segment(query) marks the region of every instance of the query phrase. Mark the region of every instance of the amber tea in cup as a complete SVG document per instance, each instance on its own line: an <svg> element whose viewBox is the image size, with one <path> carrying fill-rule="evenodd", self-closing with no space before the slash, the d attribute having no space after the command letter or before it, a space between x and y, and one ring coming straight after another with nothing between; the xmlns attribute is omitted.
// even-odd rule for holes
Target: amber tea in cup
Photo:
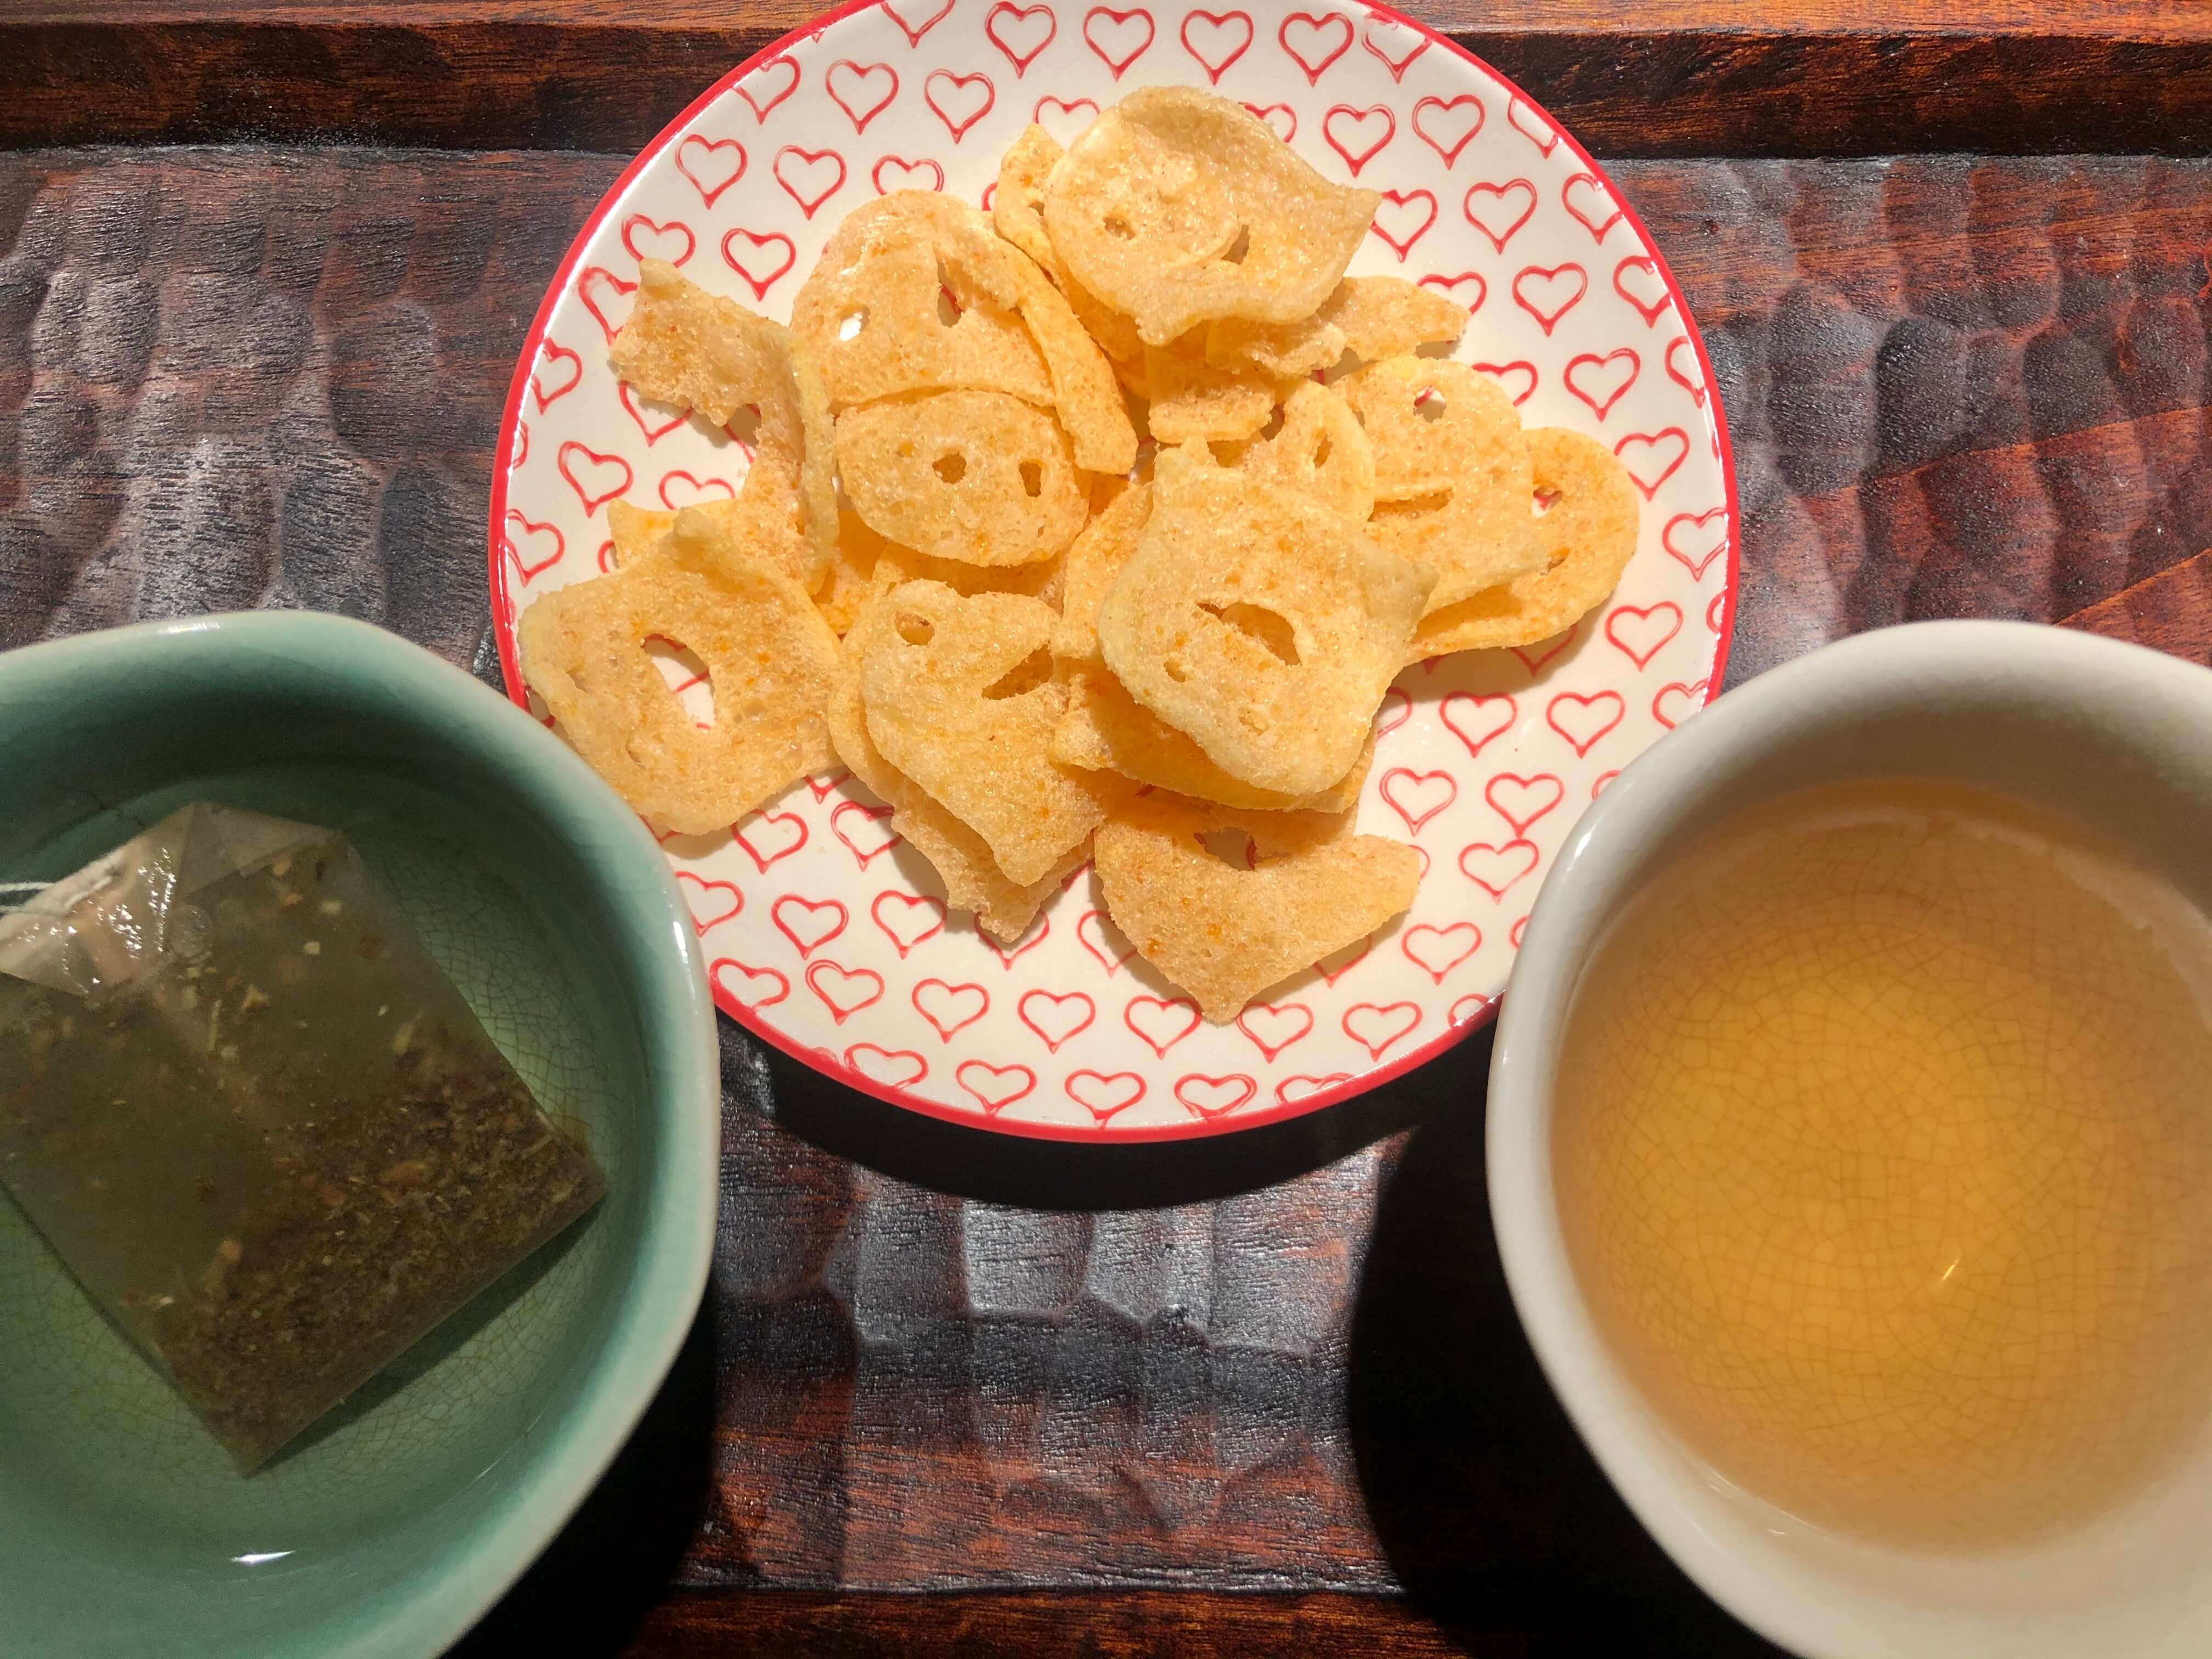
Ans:
<svg viewBox="0 0 2212 1659"><path fill-rule="evenodd" d="M1723 820L1657 870L1613 919L1580 974L1565 1031L1552 1132L1553 1183L1571 1261L1599 1330L1650 1405L1720 1475L1808 1522L1895 1544L1996 1545L2087 1518L2152 1484L2205 1426L2212 1388L2212 925L2187 893L2113 844L2043 808L1977 787L1891 778L1802 788Z"/></svg>

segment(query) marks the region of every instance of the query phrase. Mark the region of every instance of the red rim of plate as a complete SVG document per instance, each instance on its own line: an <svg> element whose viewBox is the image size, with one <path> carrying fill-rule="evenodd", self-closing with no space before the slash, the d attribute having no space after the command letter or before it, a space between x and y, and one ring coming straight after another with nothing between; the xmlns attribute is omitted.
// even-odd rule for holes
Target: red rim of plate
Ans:
<svg viewBox="0 0 2212 1659"><path fill-rule="evenodd" d="M1286 1121L1368 1092L1425 1064L1495 1020L1503 992L1480 1012L1394 1061L1298 1100L1233 1117L1121 1130L1000 1120L915 1097L866 1077L829 1052L796 1042L715 988L715 1006L755 1036L849 1088L896 1107L987 1133L1065 1142L1126 1145L1224 1135ZM848 0L761 49L703 91L634 157L582 223L550 281L525 338L506 398L495 456L489 519L489 579L500 666L510 701L529 709L511 627L497 625L510 603L501 536L506 516L509 455L533 363L543 346L553 313L590 240L629 185L702 111L755 69L843 19L881 3L879 0ZM1729 659L1740 587L1741 524L1730 435L1700 331L1670 267L1626 195L1567 129L1509 77L1419 21L1373 0L1352 0L1371 16L1403 27L1468 63L1542 119L1605 186L1652 258L1697 356L1717 440L1727 524L1724 602L1712 660L1697 708L1711 702Z"/></svg>

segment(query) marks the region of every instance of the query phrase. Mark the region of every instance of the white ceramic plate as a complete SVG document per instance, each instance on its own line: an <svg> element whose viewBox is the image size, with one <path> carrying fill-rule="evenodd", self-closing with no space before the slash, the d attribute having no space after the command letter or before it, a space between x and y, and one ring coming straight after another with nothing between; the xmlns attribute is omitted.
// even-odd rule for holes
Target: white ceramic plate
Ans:
<svg viewBox="0 0 2212 1659"><path fill-rule="evenodd" d="M491 498L490 583L507 685L523 702L513 620L536 596L607 568L606 502L620 497L672 507L735 489L748 457L729 434L637 402L605 362L644 256L669 258L695 280L781 319L837 221L883 191L933 187L985 205L1001 153L1033 118L1066 141L1104 103L1151 82L1206 85L1243 101L1327 174L1382 190L1384 204L1351 270L1406 274L1463 300L1474 314L1459 356L1498 377L1529 424L1574 426L1614 448L1644 498L1642 544L1616 594L1568 635L1522 650L1461 655L1408 670L1389 695L1360 827L1413 842L1427 870L1411 913L1218 1028L1147 967L1104 916L1086 866L1014 946L1003 950L945 909L934 873L890 833L884 805L840 770L806 781L720 836L666 843L694 910L720 1006L751 1031L856 1088L919 1111L1014 1133L1107 1142L1237 1131L1348 1097L1420 1063L1491 1018L1542 874L1581 811L1628 760L1705 702L1724 661L1736 584L1737 518L1727 436L1700 340L1668 270L1626 204L1570 136L1486 65L1398 13L1360 4L1224 10L956 0L877 0L836 12L777 43L712 88L636 158L580 229L537 313L508 397Z"/></svg>

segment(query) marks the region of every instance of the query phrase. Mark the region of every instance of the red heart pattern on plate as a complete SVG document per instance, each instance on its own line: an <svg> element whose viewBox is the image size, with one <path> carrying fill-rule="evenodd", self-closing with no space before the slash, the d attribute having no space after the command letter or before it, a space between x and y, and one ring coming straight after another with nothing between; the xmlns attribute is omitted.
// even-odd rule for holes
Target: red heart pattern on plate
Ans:
<svg viewBox="0 0 2212 1659"><path fill-rule="evenodd" d="M848 59L841 59L830 65L825 75L825 90L852 124L855 136L865 132L869 124L889 107L897 94L900 79L889 64L859 64Z"/></svg>
<svg viewBox="0 0 2212 1659"><path fill-rule="evenodd" d="M1416 101L1412 112L1412 129L1450 167L1480 131L1487 114L1481 100L1471 94L1461 94L1447 99L1427 94Z"/></svg>
<svg viewBox="0 0 2212 1659"><path fill-rule="evenodd" d="M1152 45L1158 33L1151 12L1139 9L1118 11L1103 5L1092 6L1085 15L1082 36L1097 58L1109 68L1116 82Z"/></svg>
<svg viewBox="0 0 2212 1659"><path fill-rule="evenodd" d="M758 233L741 227L734 228L721 239L720 248L724 262L749 284L756 304L765 300L768 290L794 267L796 261L795 245L790 237L779 232Z"/></svg>
<svg viewBox="0 0 2212 1659"><path fill-rule="evenodd" d="M1102 1124L1143 1097L1148 1086L1142 1074L1127 1071L1109 1074L1083 1067L1069 1073L1065 1085L1067 1095L1091 1112L1095 1121Z"/></svg>
<svg viewBox="0 0 2212 1659"><path fill-rule="evenodd" d="M1429 38L1417 24L1379 15L1371 15L1360 28L1361 45L1389 70L1394 83L1401 82L1407 67L1428 48Z"/></svg>
<svg viewBox="0 0 2212 1659"><path fill-rule="evenodd" d="M1282 46L1304 74L1310 86L1317 86L1322 75L1348 51L1355 31L1350 19L1339 12L1326 12L1317 15L1293 12L1284 19L1277 33Z"/></svg>
<svg viewBox="0 0 2212 1659"><path fill-rule="evenodd" d="M558 563L565 554L565 539L557 525L527 520L519 511L509 510L502 532L501 549L503 556L519 579L526 585Z"/></svg>
<svg viewBox="0 0 2212 1659"><path fill-rule="evenodd" d="M1239 11L1218 14L1195 9L1187 15L1178 35L1186 51L1206 71L1210 83L1218 85L1221 76L1249 49L1255 35L1250 15Z"/></svg>
<svg viewBox="0 0 2212 1659"><path fill-rule="evenodd" d="M946 908L944 901L932 895L911 895L893 889L878 892L870 904L870 915L887 939L890 939L901 959L922 943L942 931L946 920Z"/></svg>
<svg viewBox="0 0 2212 1659"><path fill-rule="evenodd" d="M1528 424L1571 426L1613 448L1637 483L1642 544L1617 592L1583 624L1547 641L1410 668L1385 699L1360 827L1414 844L1427 868L1413 910L1215 1026L1145 963L1107 913L1088 867L1073 872L1024 938L1002 948L946 906L928 867L900 842L886 807L838 768L794 787L720 835L668 844L720 1006L756 1033L861 1089L921 1111L1012 1133L1104 1141L1218 1133L1313 1109L1416 1063L1491 1016L1547 866L1606 781L1705 700L1723 658L1737 524L1711 371L1662 264L1620 193L1540 108L1419 23L1358 3L1065 4L1064 0L883 0L792 36L718 87L651 147L579 234L532 327L497 448L488 562L503 665L514 689L514 617L540 592L597 574L609 501L679 505L737 489L750 457L727 433L629 393L605 363L647 256L779 320L842 216L879 193L912 187L985 203L1003 149L1033 119L1065 143L1130 86L1176 79L1235 98L1329 177L1381 191L1382 206L1352 270L1404 275L1466 307L1471 323L1458 356L1503 386Z"/></svg>
<svg viewBox="0 0 2212 1659"><path fill-rule="evenodd" d="M1312 1031L1315 1019L1310 1008L1298 1003L1274 1004L1255 1000L1238 1014L1237 1026L1258 1047L1265 1060L1272 1062L1286 1048Z"/></svg>
<svg viewBox="0 0 2212 1659"><path fill-rule="evenodd" d="M1089 994L1081 991L1060 994L1034 988L1023 994L1016 1004L1018 1019L1054 1054L1061 1046L1093 1024L1096 1018L1096 1004Z"/></svg>
<svg viewBox="0 0 2212 1659"><path fill-rule="evenodd" d="M1469 186L1463 201L1463 210L1469 223L1484 235L1496 252L1503 253L1516 233L1534 217L1538 202L1536 189L1527 179L1515 179L1501 185L1481 181Z"/></svg>
<svg viewBox="0 0 2212 1659"><path fill-rule="evenodd" d="M1404 930L1400 938L1401 949L1406 957L1417 964L1439 986L1452 969L1470 958L1480 946L1481 932L1474 923L1461 921L1444 927L1421 922Z"/></svg>
<svg viewBox="0 0 2212 1659"><path fill-rule="evenodd" d="M758 872L764 874L771 866L798 852L805 843L809 834L805 819L796 813L786 811L755 811L733 827L733 838L752 860Z"/></svg>
<svg viewBox="0 0 2212 1659"><path fill-rule="evenodd" d="M985 33L1020 76L1058 34L1057 15L1050 5L1015 6L1008 0L998 0L986 17Z"/></svg>
<svg viewBox="0 0 2212 1659"><path fill-rule="evenodd" d="M1401 264L1407 259L1413 247L1434 224L1437 216L1437 198L1431 191L1423 189L1408 191L1384 188L1370 231L1393 250Z"/></svg>
<svg viewBox="0 0 2212 1659"><path fill-rule="evenodd" d="M856 1043L845 1051L844 1059L847 1066L869 1080L896 1090L920 1081L929 1072L927 1057L912 1050L886 1050L873 1043Z"/></svg>
<svg viewBox="0 0 2212 1659"><path fill-rule="evenodd" d="M718 1000L726 1007L732 1003L755 1012L785 1000L789 993L789 981L781 971L770 968L754 968L729 957L715 959L709 966L709 981Z"/></svg>
<svg viewBox="0 0 2212 1659"><path fill-rule="evenodd" d="M1333 106L1325 117L1322 129L1325 140L1356 179L1364 167L1386 148L1396 133L1396 118L1388 105L1376 105L1363 110L1342 104Z"/></svg>

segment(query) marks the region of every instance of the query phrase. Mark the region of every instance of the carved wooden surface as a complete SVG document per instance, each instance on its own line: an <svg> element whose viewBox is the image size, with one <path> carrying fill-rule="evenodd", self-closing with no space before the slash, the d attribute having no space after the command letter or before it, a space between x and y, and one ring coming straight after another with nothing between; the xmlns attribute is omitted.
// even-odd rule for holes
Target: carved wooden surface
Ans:
<svg viewBox="0 0 2212 1659"><path fill-rule="evenodd" d="M1919 150L2205 152L2212 143L2212 10L2196 0L1669 0L1624 7L1612 0L1408 0L1407 12L1457 40L1523 86L1592 149L1606 155L1824 156ZM625 151L640 146L720 74L823 9L815 0L612 0L585 8L538 0L139 0L104 6L13 0L0 7L0 143L319 139L490 149L516 146Z"/></svg>
<svg viewBox="0 0 2212 1659"><path fill-rule="evenodd" d="M1442 1625L1412 1607L1379 1598L1320 1592L1263 1595L1195 1591L1139 1591L1105 1595L1059 1592L944 1593L926 1597L840 1596L793 1592L678 1597L653 1611L629 1650L636 1658L793 1659L793 1656L899 1656L901 1659L975 1659L975 1656L1080 1653L1087 1659L1252 1659L1254 1656L1344 1655L1365 1659L1449 1659L1472 1652L1489 1659L1559 1659L1571 1654L1617 1659L1620 1655L1700 1656L1715 1650L1692 1644L1692 1632L1646 1625L1627 1646L1620 1641L1585 1642L1568 1635Z"/></svg>
<svg viewBox="0 0 2212 1659"><path fill-rule="evenodd" d="M2064 619L2065 625L2106 635L2212 665L2212 549L2161 571Z"/></svg>
<svg viewBox="0 0 2212 1659"><path fill-rule="evenodd" d="M1336 1651L1525 1655L1657 1651L1769 1653L1689 1586L1636 1526L1573 1437L1529 1356L1504 1291L1482 1193L1480 1040L1358 1103L1223 1142L1101 1150L1002 1141L897 1112L769 1057L726 1023L722 1231L707 1309L640 1435L562 1540L473 1640L471 1650L851 1653ZM367 617L480 667L489 459L512 360L547 273L623 157L246 148L26 152L0 164L0 646L148 617L260 605L311 605ZM1732 683L1843 633L1909 617L2081 612L2106 631L2203 638L2212 531L2211 162L2077 157L1808 162L1649 160L1614 169L1680 276L1708 338L1734 429L1747 534Z"/></svg>

